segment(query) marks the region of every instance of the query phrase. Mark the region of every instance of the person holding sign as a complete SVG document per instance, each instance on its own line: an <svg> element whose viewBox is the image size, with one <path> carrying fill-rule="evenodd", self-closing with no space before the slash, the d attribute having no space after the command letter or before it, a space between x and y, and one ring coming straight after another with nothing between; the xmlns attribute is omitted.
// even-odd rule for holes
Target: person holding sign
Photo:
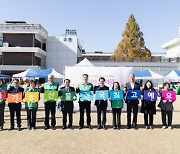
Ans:
<svg viewBox="0 0 180 154"><path fill-rule="evenodd" d="M79 129L83 129L84 125L84 111L86 108L87 122L87 128L91 129L91 114L90 116L91 112L91 100L85 99L83 100L79 99L79 104L80 114ZM93 86L92 84L88 82L88 76L87 74L83 74L82 78L83 82L81 83L79 83L78 88L77 86L76 92L82 94L80 93L85 91L88 92L93 91Z"/></svg>
<svg viewBox="0 0 180 154"><path fill-rule="evenodd" d="M140 87L139 83L135 82L135 76L134 74L130 74L129 77L130 83L129 81L126 85L125 91L126 89L126 96L125 101L127 104L127 129L130 129L132 126L134 129L138 129L137 126L137 121L138 107L140 96L139 98L138 92L140 92ZM133 121L131 126L131 114L133 108ZM130 97L128 97L129 95L130 93Z"/></svg>
<svg viewBox="0 0 180 154"><path fill-rule="evenodd" d="M120 86L118 82L114 82L113 84L112 91L110 92L114 92L113 95L113 99L111 96L111 104L113 116L113 128L116 129L118 128L119 130L121 127L121 111L123 107L123 92L124 91L120 90ZM120 96L120 91L122 94L122 96Z"/></svg>
<svg viewBox="0 0 180 154"><path fill-rule="evenodd" d="M48 82L43 84L40 91L42 92L40 93L44 93L45 109L45 126L44 130L46 130L50 128L49 121L49 115L51 111L51 121L52 129L55 130L56 128L55 129L56 121L55 115L56 109L56 101L58 98L58 84L53 81L54 80L54 76L51 74L49 74L48 77Z"/></svg>
<svg viewBox="0 0 180 154"><path fill-rule="evenodd" d="M25 107L27 111L27 129L30 130L35 130L36 128L36 114L38 107L38 103L40 95L40 94L37 88L35 88L36 84L35 81L31 80L30 82L30 86L27 90L26 88L25 97Z"/></svg>
<svg viewBox="0 0 180 154"><path fill-rule="evenodd" d="M106 113L107 107L108 105L107 100L109 96L109 95L108 93L106 97L105 92L108 92L109 91L109 87L105 86L105 79L104 77L100 77L99 80L99 85L94 87L94 93L96 94L98 91L99 93L98 99L96 96L95 104L97 108L97 117L98 129L104 128L105 130L106 128ZM102 124L101 121L101 112L102 114Z"/></svg>
<svg viewBox="0 0 180 154"><path fill-rule="evenodd" d="M162 88L160 103L159 102L158 106L161 110L162 122L162 129L166 129L168 125L168 130L169 129L172 129L172 121L173 109L174 111L173 105L174 99L171 98L173 98L173 94L171 93L175 92L169 89L170 85L168 82L164 82L163 85L163 90ZM168 118L168 124L166 122L166 115Z"/></svg>
<svg viewBox="0 0 180 154"><path fill-rule="evenodd" d="M4 112L5 106L6 94L7 88L5 84L3 84L3 80L1 78L0 81L0 131L4 130L3 129L4 123Z"/></svg>
<svg viewBox="0 0 180 154"><path fill-rule="evenodd" d="M155 89L153 87L153 83L149 80L147 80L144 86L144 88L142 92L143 97L142 102L141 109L141 113L144 113L144 120L145 128L148 129L153 129L153 115L156 114L156 107L157 93ZM149 119L149 124L148 121L148 117Z"/></svg>
<svg viewBox="0 0 180 154"><path fill-rule="evenodd" d="M64 82L64 87L61 87L59 91L59 96L61 96L61 104L63 116L63 129L66 129L67 127L66 122L67 124L67 112L69 116L69 121L68 128L72 128L73 118L73 106L74 108L73 102L75 99L75 90L74 88L70 86L70 81L69 79L65 79Z"/></svg>
<svg viewBox="0 0 180 154"><path fill-rule="evenodd" d="M10 87L7 91L7 95L8 95L7 99L8 105L10 112L10 124L11 126L9 130L13 130L14 128L14 115L16 111L17 122L17 126L19 131L21 131L21 107L22 97L24 89L19 86L19 81L18 79L14 79L13 82L13 86Z"/></svg>

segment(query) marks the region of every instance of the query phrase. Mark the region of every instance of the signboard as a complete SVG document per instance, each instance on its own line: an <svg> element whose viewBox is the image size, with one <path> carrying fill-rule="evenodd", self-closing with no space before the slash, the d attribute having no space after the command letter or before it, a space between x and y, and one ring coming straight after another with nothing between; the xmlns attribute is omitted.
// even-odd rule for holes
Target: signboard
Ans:
<svg viewBox="0 0 180 154"><path fill-rule="evenodd" d="M95 93L95 99L98 100L108 100L109 96L109 90L97 90Z"/></svg>
<svg viewBox="0 0 180 154"><path fill-rule="evenodd" d="M170 100L175 101L176 99L176 92L174 91L162 91L162 99L165 100Z"/></svg>
<svg viewBox="0 0 180 154"><path fill-rule="evenodd" d="M0 100L6 100L6 92L7 91L4 90L0 91Z"/></svg>
<svg viewBox="0 0 180 154"><path fill-rule="evenodd" d="M9 103L13 103L22 102L22 93L20 92L18 93L8 93L7 102Z"/></svg>
<svg viewBox="0 0 180 154"><path fill-rule="evenodd" d="M141 91L139 90L128 90L127 95L127 99L130 100L137 100L141 98Z"/></svg>
<svg viewBox="0 0 180 154"><path fill-rule="evenodd" d="M39 100L39 92L25 92L25 102L38 102Z"/></svg>
<svg viewBox="0 0 180 154"><path fill-rule="evenodd" d="M144 91L144 100L149 100L156 101L158 96L157 91L145 90Z"/></svg>
<svg viewBox="0 0 180 154"><path fill-rule="evenodd" d="M111 90L110 92L110 96L111 100L123 100L123 91L121 90Z"/></svg>
<svg viewBox="0 0 180 154"><path fill-rule="evenodd" d="M80 93L79 97L80 101L92 101L94 98L94 92L92 91L80 91Z"/></svg>
<svg viewBox="0 0 180 154"><path fill-rule="evenodd" d="M64 101L74 101L76 97L75 96L75 92L73 91L71 92L62 92L62 95L61 100Z"/></svg>
<svg viewBox="0 0 180 154"><path fill-rule="evenodd" d="M45 90L44 96L44 100L49 101L56 101L58 98L58 91L49 90Z"/></svg>

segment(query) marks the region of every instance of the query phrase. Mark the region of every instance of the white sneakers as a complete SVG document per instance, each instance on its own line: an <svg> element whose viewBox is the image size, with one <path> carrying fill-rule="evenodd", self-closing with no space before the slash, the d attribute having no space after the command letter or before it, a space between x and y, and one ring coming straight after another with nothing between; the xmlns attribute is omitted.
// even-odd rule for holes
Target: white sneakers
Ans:
<svg viewBox="0 0 180 154"><path fill-rule="evenodd" d="M172 129L172 127L170 126L168 126L168 129Z"/></svg>
<svg viewBox="0 0 180 154"><path fill-rule="evenodd" d="M162 126L162 129L166 129L167 127L166 126ZM168 129L172 129L172 126L168 126Z"/></svg>

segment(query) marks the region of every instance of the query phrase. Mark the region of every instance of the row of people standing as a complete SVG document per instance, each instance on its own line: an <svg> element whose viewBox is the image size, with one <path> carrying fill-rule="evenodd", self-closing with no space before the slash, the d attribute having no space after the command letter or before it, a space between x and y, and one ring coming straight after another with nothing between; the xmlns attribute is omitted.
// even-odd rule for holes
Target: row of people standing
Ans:
<svg viewBox="0 0 180 154"><path fill-rule="evenodd" d="M133 128L137 129L137 120L138 108L139 100L128 100L125 96L125 101L127 104L127 129ZM156 101L151 101L153 100L147 101L142 98L142 103L141 110L144 114L144 119L146 128L153 128L153 116L156 112ZM83 82L79 84L76 90L77 94L81 91L94 91L94 94L98 90L109 90L109 87L105 86L105 78L101 77L99 80L99 85L93 88L92 84L88 82L88 75L84 73L83 78ZM62 109L63 117L63 129L72 128L73 120L73 101L62 101L61 105ZM51 112L51 125L53 130L55 130L56 120L55 114L56 110L56 101L52 101L44 100L45 110L45 130L50 128L49 119L49 115ZM106 100L96 100L95 104L97 108L97 119L98 129L102 128L106 129L106 113L108 104ZM84 129L84 112L86 109L87 121L87 128L91 128L91 101L83 101L79 100L80 117L79 124L79 129ZM26 102L25 106L27 110L27 127L29 130L32 129L34 130L36 126L36 114L38 106L38 102L34 103L30 102ZM168 127L171 128L172 120L172 116L173 104L169 101L165 101L161 99L159 106L161 108L162 116L163 128L166 128L166 115L168 115ZM111 103L113 116L113 125L114 129L118 128L119 130L121 127L121 111L123 107L123 100L113 101L112 99ZM21 130L21 113L20 115L21 107L21 102L15 102L9 104L11 126L9 130L14 129L14 114L16 111L18 130ZM41 87L40 92L44 92L46 90L51 90L58 91L58 84L53 81L54 77L50 74L48 77L48 82ZM124 94L126 94L128 90L140 90L139 84L135 82L135 76L131 73L129 77L130 81L126 85L124 90ZM63 91L75 91L74 87L70 87L70 80L65 78L64 82L64 86L59 88L59 96L61 97ZM13 82L13 86L8 89L6 93L12 93L23 92L23 88L18 86L18 81L16 78ZM4 117L4 110L5 102L3 99L0 103L0 128L3 129ZM27 92L38 92L38 90L35 86L35 82L33 80L30 84L30 88L27 89ZM154 90L153 85L151 81L147 81L144 87L144 90L149 89ZM120 86L118 82L114 82L112 89L115 90L119 90ZM0 90L5 89L6 91L6 87L2 84L2 80L0 80ZM169 84L164 82L164 90L169 90ZM133 109L133 120L131 124L131 113ZM67 127L67 113L69 116L69 123ZM120 104L115 106L114 104ZM102 113L102 118L100 117Z"/></svg>

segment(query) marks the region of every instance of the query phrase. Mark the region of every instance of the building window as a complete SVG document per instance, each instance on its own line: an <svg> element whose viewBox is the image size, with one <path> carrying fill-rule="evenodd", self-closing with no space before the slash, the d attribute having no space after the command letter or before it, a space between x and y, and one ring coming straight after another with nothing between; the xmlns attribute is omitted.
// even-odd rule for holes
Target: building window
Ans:
<svg viewBox="0 0 180 154"><path fill-rule="evenodd" d="M35 39L34 43L34 47L37 47L41 48L41 42L36 39Z"/></svg>
<svg viewBox="0 0 180 154"><path fill-rule="evenodd" d="M43 43L42 49L45 51L46 51L46 43Z"/></svg>
<svg viewBox="0 0 180 154"><path fill-rule="evenodd" d="M0 37L0 47L4 46L3 45L3 37Z"/></svg>
<svg viewBox="0 0 180 154"><path fill-rule="evenodd" d="M35 56L34 59L34 65L42 66L41 65L41 58Z"/></svg>

